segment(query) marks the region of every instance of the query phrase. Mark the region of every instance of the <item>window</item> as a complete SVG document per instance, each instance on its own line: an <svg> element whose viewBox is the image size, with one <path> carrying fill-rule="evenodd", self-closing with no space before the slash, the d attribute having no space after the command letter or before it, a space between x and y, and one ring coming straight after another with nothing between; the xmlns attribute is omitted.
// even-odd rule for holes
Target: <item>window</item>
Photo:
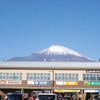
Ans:
<svg viewBox="0 0 100 100"><path fill-rule="evenodd" d="M43 81L49 81L50 79L50 73L27 73L27 80L35 80L38 81L36 80Z"/></svg>
<svg viewBox="0 0 100 100"><path fill-rule="evenodd" d="M100 74L83 74L83 81L100 81Z"/></svg>
<svg viewBox="0 0 100 100"><path fill-rule="evenodd" d="M0 80L22 80L22 73L0 73Z"/></svg>
<svg viewBox="0 0 100 100"><path fill-rule="evenodd" d="M74 73L75 74L69 73L55 73L55 80L58 81L78 81L78 74Z"/></svg>

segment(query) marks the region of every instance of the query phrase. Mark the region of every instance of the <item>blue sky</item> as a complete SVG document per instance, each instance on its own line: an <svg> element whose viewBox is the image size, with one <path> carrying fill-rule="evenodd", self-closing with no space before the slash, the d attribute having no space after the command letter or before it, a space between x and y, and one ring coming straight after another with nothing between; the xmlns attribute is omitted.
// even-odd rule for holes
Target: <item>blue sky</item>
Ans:
<svg viewBox="0 0 100 100"><path fill-rule="evenodd" d="M0 0L0 61L9 59L13 57L22 57L30 55L43 49L47 48L52 45L59 45L67 47L76 51L83 55L92 59L96 61L100 58L100 0Z"/></svg>

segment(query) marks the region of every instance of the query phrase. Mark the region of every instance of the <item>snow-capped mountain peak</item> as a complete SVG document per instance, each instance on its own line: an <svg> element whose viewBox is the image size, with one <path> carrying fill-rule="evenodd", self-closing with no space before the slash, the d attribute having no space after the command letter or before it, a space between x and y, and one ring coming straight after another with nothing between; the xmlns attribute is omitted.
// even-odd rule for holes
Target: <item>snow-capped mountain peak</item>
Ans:
<svg viewBox="0 0 100 100"><path fill-rule="evenodd" d="M73 55L81 57L84 57L82 55L75 51L70 49L63 46L55 45L51 46L50 47L39 52L36 53L40 54L51 55L70 55L68 54Z"/></svg>
<svg viewBox="0 0 100 100"><path fill-rule="evenodd" d="M56 45L54 45L48 48L43 50L36 53L33 53L32 55L25 57L15 57L7 61L38 61L53 62L93 62L93 60L84 56L83 56L77 52L68 48L62 46Z"/></svg>

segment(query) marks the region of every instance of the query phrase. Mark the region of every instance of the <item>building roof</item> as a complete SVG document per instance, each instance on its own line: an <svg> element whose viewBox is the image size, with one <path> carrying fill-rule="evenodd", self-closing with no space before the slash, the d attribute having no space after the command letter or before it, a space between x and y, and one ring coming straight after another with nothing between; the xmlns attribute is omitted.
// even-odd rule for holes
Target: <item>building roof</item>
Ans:
<svg viewBox="0 0 100 100"><path fill-rule="evenodd" d="M24 69L25 68L30 68L28 69L33 68L39 69L37 68L48 69L100 69L100 62L38 62L24 61L2 61L4 62L0 62L0 68L20 68Z"/></svg>

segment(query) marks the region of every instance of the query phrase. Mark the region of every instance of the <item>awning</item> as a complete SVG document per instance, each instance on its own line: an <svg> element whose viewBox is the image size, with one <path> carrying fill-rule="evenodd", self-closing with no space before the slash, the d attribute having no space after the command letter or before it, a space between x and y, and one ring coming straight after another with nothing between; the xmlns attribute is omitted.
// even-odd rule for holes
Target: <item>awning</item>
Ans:
<svg viewBox="0 0 100 100"><path fill-rule="evenodd" d="M80 90L59 90L61 89L57 90L55 88L54 92L80 92Z"/></svg>

